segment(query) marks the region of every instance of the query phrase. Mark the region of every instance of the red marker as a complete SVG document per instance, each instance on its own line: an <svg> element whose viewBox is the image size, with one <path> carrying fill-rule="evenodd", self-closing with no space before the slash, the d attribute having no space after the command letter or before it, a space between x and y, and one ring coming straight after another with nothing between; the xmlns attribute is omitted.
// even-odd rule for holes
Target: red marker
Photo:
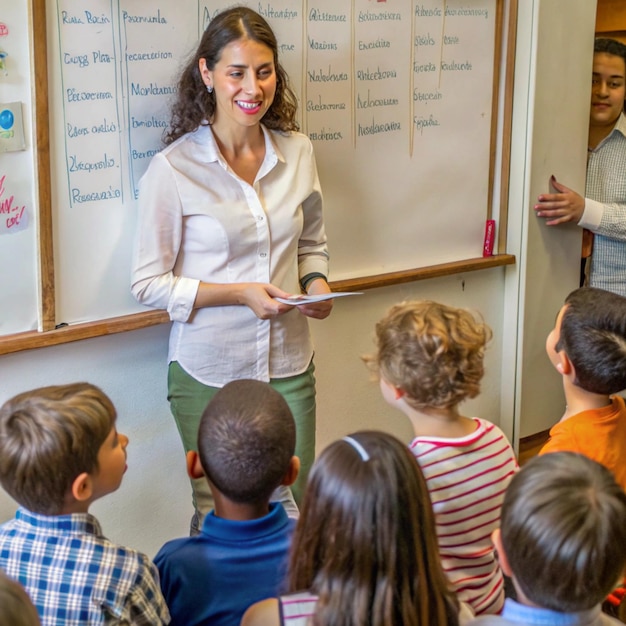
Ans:
<svg viewBox="0 0 626 626"><path fill-rule="evenodd" d="M495 237L496 221L492 219L486 220L484 241L483 250L483 257L493 256L493 252Z"/></svg>

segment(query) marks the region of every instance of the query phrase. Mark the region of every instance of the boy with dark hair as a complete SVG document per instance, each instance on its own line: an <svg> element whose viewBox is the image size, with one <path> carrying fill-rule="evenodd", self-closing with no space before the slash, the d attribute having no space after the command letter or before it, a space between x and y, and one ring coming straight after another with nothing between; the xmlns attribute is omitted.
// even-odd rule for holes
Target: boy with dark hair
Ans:
<svg viewBox="0 0 626 626"><path fill-rule="evenodd" d="M295 521L288 518L281 503L269 501L272 493L279 485L291 486L297 475L300 461L295 456L295 422L285 399L267 383L253 380L237 380L229 383L219 390L207 406L202 416L198 434L198 452L190 451L187 455L187 469L191 478L206 477L214 498L215 508L205 519L200 533L192 537L176 539L165 544L154 559L161 576L161 586L172 616L172 626L238 626L246 609L255 602L278 594L286 574L287 558Z"/></svg>
<svg viewBox="0 0 626 626"><path fill-rule="evenodd" d="M148 626L169 624L169 614L159 587L157 569L144 554L112 543L104 537L97 519L87 512L95 500L119 488L126 466L126 449L129 439L115 430L116 412L111 400L98 388L86 382L41 388L17 395L0 407L0 481L5 490L21 505L14 519L0 526L0 568L24 586L38 611L43 626L99 624L139 624Z"/></svg>
<svg viewBox="0 0 626 626"><path fill-rule="evenodd" d="M512 578L517 594L517 601L507 598L501 616L482 617L471 622L469 626L525 626L558 624L564 626L605 626L622 623L601 612L601 603L623 575L626 564L626 495L606 468L582 455L569 452L561 452L534 458L528 462L512 480L506 492L502 508L500 529L495 531L493 537L502 569Z"/></svg>
<svg viewBox="0 0 626 626"><path fill-rule="evenodd" d="M364 359L373 365L379 377L382 394L387 402L404 413L412 423L414 438L409 446L424 473L434 510L439 549L443 567L459 598L470 605L475 613L498 613L504 601L504 580L496 559L490 533L499 525L500 508L504 492L517 467L514 451L503 432L494 424L484 419L462 415L458 407L464 400L478 396L484 371L484 350L492 334L489 327L469 311L430 301L415 301L396 304L376 325L377 354Z"/></svg>
<svg viewBox="0 0 626 626"><path fill-rule="evenodd" d="M569 294L557 317L554 329L549 334L546 343L546 351L551 361L562 377L566 403L566 410L560 421L550 430L550 438L539 454L565 450L581 453L604 465L612 471L621 487L626 489L626 409L623 397L614 394L626 389L626 298L605 290L584 286Z"/></svg>

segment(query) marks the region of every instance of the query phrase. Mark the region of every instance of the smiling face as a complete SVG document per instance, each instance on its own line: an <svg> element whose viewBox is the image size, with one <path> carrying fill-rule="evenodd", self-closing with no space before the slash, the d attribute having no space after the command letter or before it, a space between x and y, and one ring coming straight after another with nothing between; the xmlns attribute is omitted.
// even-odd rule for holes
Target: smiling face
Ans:
<svg viewBox="0 0 626 626"><path fill-rule="evenodd" d="M614 126L624 107L624 102L626 95L626 64L622 57L602 52L594 53L590 121L590 126L605 128L607 136Z"/></svg>
<svg viewBox="0 0 626 626"><path fill-rule="evenodd" d="M236 125L250 127L257 126L273 102L276 90L276 72L272 50L263 44L247 38L242 38L228 44L223 48L221 56L213 70L208 69L205 59L200 59L199 66L203 80L207 86L213 87L216 100L216 109L213 121L214 126Z"/></svg>

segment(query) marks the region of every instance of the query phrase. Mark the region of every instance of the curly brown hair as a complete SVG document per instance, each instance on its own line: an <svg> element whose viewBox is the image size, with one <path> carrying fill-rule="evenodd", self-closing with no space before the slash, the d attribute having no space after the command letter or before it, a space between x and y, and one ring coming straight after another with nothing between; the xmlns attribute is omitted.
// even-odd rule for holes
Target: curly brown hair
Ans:
<svg viewBox="0 0 626 626"><path fill-rule="evenodd" d="M267 128L284 132L300 130L296 119L297 99L290 86L288 75L278 60L278 47L275 35L266 20L252 9L240 5L223 11L214 17L204 32L196 51L185 67L177 84L177 98L172 107L169 129L164 136L164 144L169 144L188 132L192 132L202 125L210 124L214 116L216 105L215 93L208 93L199 69L199 59L205 59L207 68L212 71L219 60L225 46L234 41L246 38L264 45L272 51L276 75L276 88L274 100L261 121Z"/></svg>
<svg viewBox="0 0 626 626"><path fill-rule="evenodd" d="M383 379L404 392L406 403L418 410L431 408L446 409L451 408L468 398L476 397L480 391L480 382L484 373L483 357L486 345L492 336L491 329L469 311L430 301L410 301L394 305L376 325L376 355L363 357L364 361L372 366Z"/></svg>

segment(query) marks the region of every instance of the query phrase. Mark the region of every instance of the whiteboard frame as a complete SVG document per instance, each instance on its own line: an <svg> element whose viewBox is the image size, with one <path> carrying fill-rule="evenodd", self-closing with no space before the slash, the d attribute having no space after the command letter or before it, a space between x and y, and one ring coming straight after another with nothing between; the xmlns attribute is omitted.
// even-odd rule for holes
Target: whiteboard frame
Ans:
<svg viewBox="0 0 626 626"><path fill-rule="evenodd" d="M329 285L333 291L364 290L501 266L515 264L515 256L506 253L506 243L514 72L518 0L496 0L497 13L493 80L492 123L490 144L489 195L488 217L493 214L494 184L499 170L498 208L498 249L500 253L490 257L476 258L382 274L332 281ZM165 311L149 311L57 328L54 259L49 124L49 86L46 72L43 79L33 81L34 117L36 164L36 202L38 209L38 238L40 306L39 330L0 337L0 355L28 349L44 347L105 335L133 330L170 321ZM31 0L32 50L33 67L47 67L47 43L46 0Z"/></svg>

